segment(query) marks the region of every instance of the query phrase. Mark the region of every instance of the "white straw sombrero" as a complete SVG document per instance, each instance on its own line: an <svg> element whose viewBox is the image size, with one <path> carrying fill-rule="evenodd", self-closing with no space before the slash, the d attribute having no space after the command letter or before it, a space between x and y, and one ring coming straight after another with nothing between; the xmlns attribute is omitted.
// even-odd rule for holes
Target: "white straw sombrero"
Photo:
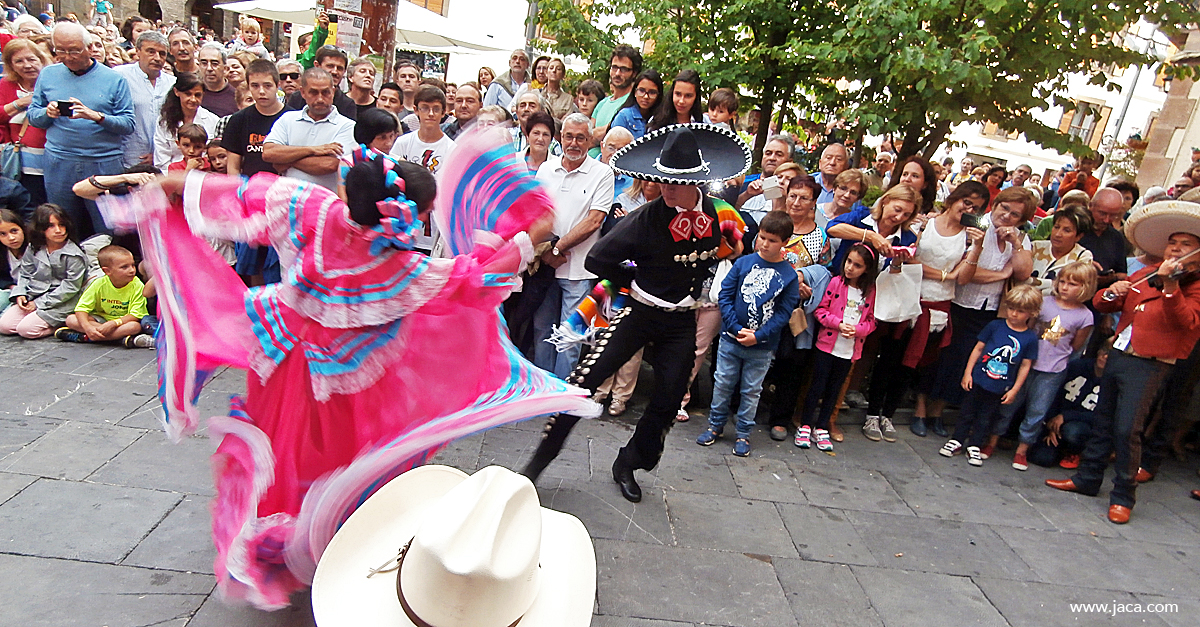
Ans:
<svg viewBox="0 0 1200 627"><path fill-rule="evenodd" d="M537 494L529 479L498 466L487 467L468 477L464 472L445 466L430 465L417 468L396 477L365 502L343 525L323 553L313 581L312 600L315 619L319 627L511 627L585 627L590 624L595 595L596 567L594 550L587 530L576 517L540 507Z"/></svg>
<svg viewBox="0 0 1200 627"><path fill-rule="evenodd" d="M1131 214L1124 227L1124 234L1136 247L1154 256L1162 257L1169 237L1176 233L1187 233L1200 237L1200 204L1176 200L1166 200L1152 203L1144 206Z"/></svg>

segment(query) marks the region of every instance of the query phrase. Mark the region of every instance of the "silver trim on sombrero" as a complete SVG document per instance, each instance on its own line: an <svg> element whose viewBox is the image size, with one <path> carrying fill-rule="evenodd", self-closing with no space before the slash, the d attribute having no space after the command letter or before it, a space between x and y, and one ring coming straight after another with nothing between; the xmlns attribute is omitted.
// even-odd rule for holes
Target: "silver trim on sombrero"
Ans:
<svg viewBox="0 0 1200 627"><path fill-rule="evenodd" d="M739 171L729 176L718 179L722 181L735 178L747 172L752 164L752 152L749 146L734 132L725 125L691 122L693 123L671 125L650 132L615 152L610 159L609 164L615 164L619 158L627 152L636 147L668 133L680 126L685 126L707 132L712 132L723 135L735 141L738 146L742 149L744 161ZM700 181L629 171L614 165L613 169L616 173L662 184L695 185L700 186L714 181Z"/></svg>
<svg viewBox="0 0 1200 627"><path fill-rule="evenodd" d="M681 169L668 167L661 164L660 158L656 158L653 165L657 169L668 174L688 174L697 173L702 170L708 173L710 162L704 160L702 151L697 150L701 160L700 165L692 168L685 168Z"/></svg>

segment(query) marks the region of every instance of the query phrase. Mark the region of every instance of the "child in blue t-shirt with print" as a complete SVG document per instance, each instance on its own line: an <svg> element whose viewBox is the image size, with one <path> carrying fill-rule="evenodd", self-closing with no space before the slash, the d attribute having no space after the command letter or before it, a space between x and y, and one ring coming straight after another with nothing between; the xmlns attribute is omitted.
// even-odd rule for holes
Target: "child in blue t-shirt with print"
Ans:
<svg viewBox="0 0 1200 627"><path fill-rule="evenodd" d="M1003 405L1011 404L1016 398L1038 356L1038 333L1030 324L1038 317L1043 301L1040 291L1028 285L1013 287L1005 296L1006 318L992 321L981 331L964 373L961 385L968 393L961 407L959 420L952 438L939 451L942 456L950 457L962 451L965 441L968 463L974 466L983 466L980 447L988 437L993 417Z"/></svg>
<svg viewBox="0 0 1200 627"><path fill-rule="evenodd" d="M799 301L799 281L797 273L784 256L784 241L793 234L791 218L783 211L770 211L761 221L756 239L756 252L739 258L722 282L718 300L722 321L722 331L718 348L709 426L697 439L698 445L709 446L720 438L732 412L731 401L735 387L740 393L740 403L736 410L736 437L733 454L744 457L750 454L749 434L753 427L763 383L782 332Z"/></svg>

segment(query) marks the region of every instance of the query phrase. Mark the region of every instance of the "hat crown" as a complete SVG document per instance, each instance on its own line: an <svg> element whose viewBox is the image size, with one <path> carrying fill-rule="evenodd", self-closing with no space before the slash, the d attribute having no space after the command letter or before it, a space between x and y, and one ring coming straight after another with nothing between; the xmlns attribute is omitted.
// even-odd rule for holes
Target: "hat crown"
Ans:
<svg viewBox="0 0 1200 627"><path fill-rule="evenodd" d="M661 150L658 163L674 170L690 170L700 167L703 161L695 134L686 126L678 126L668 134Z"/></svg>
<svg viewBox="0 0 1200 627"><path fill-rule="evenodd" d="M476 473L446 493L431 509L418 529L406 556L400 575L400 585L413 612L427 623L441 627L507 627L523 615L533 603L540 587L539 576L542 514L536 490L527 478L497 466L491 466Z"/></svg>

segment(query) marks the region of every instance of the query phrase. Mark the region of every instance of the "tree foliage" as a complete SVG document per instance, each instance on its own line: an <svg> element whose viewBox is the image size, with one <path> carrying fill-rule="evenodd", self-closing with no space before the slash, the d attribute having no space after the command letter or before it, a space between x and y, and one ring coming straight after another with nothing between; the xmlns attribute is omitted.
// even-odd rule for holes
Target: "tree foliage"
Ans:
<svg viewBox="0 0 1200 627"><path fill-rule="evenodd" d="M1120 33L1143 17L1168 29L1197 20L1194 12L1187 4L1168 0L1132 0L1099 4L1093 0L792 0L661 0L597 0L582 12L569 0L540 0L540 24L557 38L556 51L590 59L600 78L610 50L627 29L654 46L646 61L668 79L680 68L695 67L706 79L706 89L739 85L763 111L756 148L761 148L772 109L779 102L797 102L810 112L833 112L843 117L853 132L894 133L902 139L901 157L919 153L932 155L955 123L990 121L1050 148L1066 151L1082 147L1069 137L1033 118L1032 110L1075 106L1065 97L1068 75L1083 72L1096 84L1118 89L1099 68L1156 61L1122 45ZM596 23L616 23L603 30Z"/></svg>

